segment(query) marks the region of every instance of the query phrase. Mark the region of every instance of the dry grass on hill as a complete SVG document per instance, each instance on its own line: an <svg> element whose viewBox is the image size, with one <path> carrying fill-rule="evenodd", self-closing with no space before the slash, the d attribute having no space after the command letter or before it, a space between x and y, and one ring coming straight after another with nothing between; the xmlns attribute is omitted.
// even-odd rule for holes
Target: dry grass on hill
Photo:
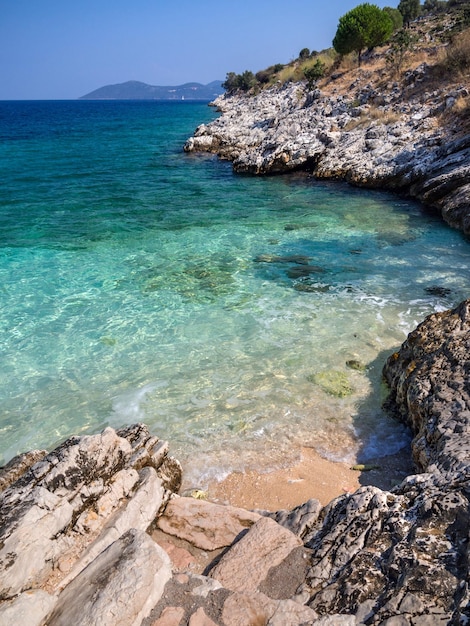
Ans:
<svg viewBox="0 0 470 626"><path fill-rule="evenodd" d="M399 74L393 72L387 59L390 45L375 49L372 54L364 56L361 68L357 64L357 56L352 54L344 57L335 69L318 82L318 86L325 95L347 94L369 85L384 94L397 86L402 88L401 99L425 99L428 94L436 90L443 90L450 92L457 87L466 87L470 93L470 26L453 35L450 27L445 27L445 17L441 15L416 23L413 31L415 40L413 45L404 57ZM460 133L468 133L470 129L470 96L462 94L451 108L445 110L439 117L436 123L453 127ZM396 121L393 111L380 106L371 106L368 113L351 122L348 131L374 120L388 124ZM407 75L423 64L428 66L426 79L410 86L406 83Z"/></svg>
<svg viewBox="0 0 470 626"><path fill-rule="evenodd" d="M318 53L314 52L306 58L299 58L284 66L273 66L259 73L265 76L257 90L280 83L305 81L305 71L313 68L319 60L324 67L325 76L317 81L316 85L326 97L342 95L348 97L366 87L371 88L384 95L393 91L395 96L399 90L399 103L419 100L424 104L432 91L451 92L457 88L465 87L470 91L470 8L466 2L414 21L406 32L410 37L410 44L403 49L393 42L364 54L359 68L356 52L341 57L331 48ZM435 123L453 128L456 133L467 133L470 129L470 97L463 92L453 105L435 118ZM390 106L382 106L377 100L359 117L350 123L350 130L372 121L390 124L396 122L400 114ZM427 67L424 80L412 81L409 74L424 63Z"/></svg>

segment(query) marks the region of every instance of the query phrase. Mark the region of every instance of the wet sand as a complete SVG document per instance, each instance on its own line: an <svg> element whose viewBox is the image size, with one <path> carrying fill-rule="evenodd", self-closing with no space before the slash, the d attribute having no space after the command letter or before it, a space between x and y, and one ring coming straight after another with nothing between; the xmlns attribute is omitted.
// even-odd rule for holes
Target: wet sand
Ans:
<svg viewBox="0 0 470 626"><path fill-rule="evenodd" d="M352 492L364 485L374 485L386 490L390 489L401 482L406 475L414 472L409 448L405 448L397 454L367 461L366 471L355 470L348 464L331 461L320 456L314 449L303 447L300 452L300 461L293 466L265 473L250 470L232 473L220 482L211 482L204 497L212 501L250 509L260 509L274 511L282 509L290 509L312 498L317 498L324 506L337 496Z"/></svg>

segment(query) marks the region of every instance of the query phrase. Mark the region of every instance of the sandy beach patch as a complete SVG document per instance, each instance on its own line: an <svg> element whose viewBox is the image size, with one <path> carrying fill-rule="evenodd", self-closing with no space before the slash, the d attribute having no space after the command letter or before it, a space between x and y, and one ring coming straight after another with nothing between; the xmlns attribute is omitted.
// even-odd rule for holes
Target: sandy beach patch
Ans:
<svg viewBox="0 0 470 626"><path fill-rule="evenodd" d="M264 473L253 470L232 473L220 482L212 481L203 496L212 501L250 509L261 509L273 511L292 508L312 498L317 498L324 506L339 495L352 492L364 485L375 485L383 489L390 489L401 481L405 476L413 471L409 449L404 449L398 454L368 461L364 470L352 469L350 464L335 462L324 458L312 448L302 447L299 462L293 466Z"/></svg>

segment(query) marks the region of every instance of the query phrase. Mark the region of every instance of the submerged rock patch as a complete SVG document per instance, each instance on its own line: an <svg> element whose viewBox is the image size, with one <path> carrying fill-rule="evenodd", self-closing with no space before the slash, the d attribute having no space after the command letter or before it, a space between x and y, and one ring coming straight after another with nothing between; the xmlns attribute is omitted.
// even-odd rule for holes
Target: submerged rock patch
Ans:
<svg viewBox="0 0 470 626"><path fill-rule="evenodd" d="M353 394L354 390L350 383L347 375L343 372L339 370L327 370L309 375L307 379L320 387L325 393L339 398L343 398Z"/></svg>

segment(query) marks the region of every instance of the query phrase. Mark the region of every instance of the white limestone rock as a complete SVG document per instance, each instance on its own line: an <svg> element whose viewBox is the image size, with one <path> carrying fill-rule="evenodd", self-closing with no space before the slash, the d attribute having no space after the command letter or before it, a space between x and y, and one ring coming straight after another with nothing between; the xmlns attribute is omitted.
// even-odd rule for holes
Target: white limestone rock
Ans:
<svg viewBox="0 0 470 626"><path fill-rule="evenodd" d="M161 481L153 467L146 467L140 471L140 481L135 492L122 508L115 513L107 522L96 539L87 549L61 584L61 589L65 586L102 552L122 535L134 528L144 532L155 519L159 510L163 503L164 491Z"/></svg>
<svg viewBox="0 0 470 626"><path fill-rule="evenodd" d="M0 600L10 598L26 589L40 585L45 581L51 570L53 560L59 556L61 548L55 538L57 534L63 531L71 521L74 510L67 501L51 493L42 487L37 487L31 490L16 490L4 492L1 504L0 521Z"/></svg>

